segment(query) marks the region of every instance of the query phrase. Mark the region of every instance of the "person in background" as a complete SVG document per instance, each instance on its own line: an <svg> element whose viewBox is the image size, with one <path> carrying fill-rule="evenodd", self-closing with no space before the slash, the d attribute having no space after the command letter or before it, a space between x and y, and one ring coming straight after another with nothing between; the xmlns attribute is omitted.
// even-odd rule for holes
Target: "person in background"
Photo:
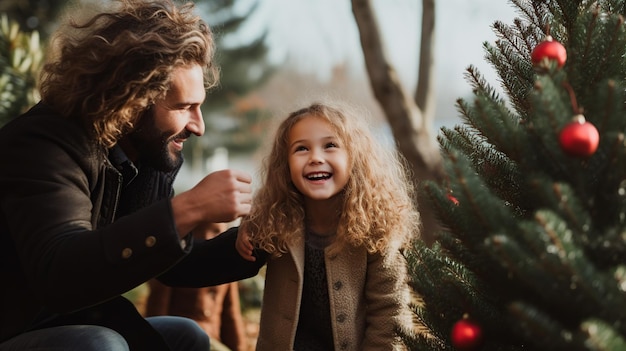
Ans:
<svg viewBox="0 0 626 351"><path fill-rule="evenodd" d="M278 127L270 153L264 161L262 176L264 181L254 196L250 215L243 218L238 234L237 249L247 260L268 262L257 345L257 350L320 350L396 350L404 347L397 331L401 328L412 328L408 305L410 297L407 281L406 263L401 251L410 240L419 236L420 218L414 204L413 189L409 174L400 155L393 149L379 144L367 127L365 116L340 105L314 103L289 115Z"/></svg>
<svg viewBox="0 0 626 351"><path fill-rule="evenodd" d="M186 317L195 320L209 336L211 340L211 351L248 351L248 345L245 330L245 326L241 308L238 281L214 286L198 288L170 287L163 284L156 279L151 279L149 283L149 292L146 303L145 316L172 315ZM195 228L192 234L196 239L211 239L228 229L226 223L208 223Z"/></svg>
<svg viewBox="0 0 626 351"><path fill-rule="evenodd" d="M77 9L55 34L38 84L42 100L22 115L14 118L0 128L0 351L15 350L116 351L209 350L209 336L190 318L166 316L144 318L123 294L153 278L174 286L204 287L242 279L258 274L258 267L243 259L235 249L236 231L228 232L210 240L194 240L190 233L204 223L229 222L248 214L251 206L251 175L237 170L222 170L207 175L189 190L174 195L172 184L183 162L182 149L189 137L203 135L205 127L200 107L208 89L218 83L218 71L214 61L214 39L209 27L196 15L193 3L178 3L168 0L124 0L88 3L87 12Z"/></svg>

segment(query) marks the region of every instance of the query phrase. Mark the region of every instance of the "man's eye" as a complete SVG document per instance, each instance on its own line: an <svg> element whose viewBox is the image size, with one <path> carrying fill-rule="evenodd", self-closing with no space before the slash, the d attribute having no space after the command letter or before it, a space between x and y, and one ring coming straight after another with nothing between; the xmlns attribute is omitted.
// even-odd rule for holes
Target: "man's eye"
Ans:
<svg viewBox="0 0 626 351"><path fill-rule="evenodd" d="M192 110L193 109L195 105L188 104L190 105L180 105L176 108L179 110L184 111Z"/></svg>

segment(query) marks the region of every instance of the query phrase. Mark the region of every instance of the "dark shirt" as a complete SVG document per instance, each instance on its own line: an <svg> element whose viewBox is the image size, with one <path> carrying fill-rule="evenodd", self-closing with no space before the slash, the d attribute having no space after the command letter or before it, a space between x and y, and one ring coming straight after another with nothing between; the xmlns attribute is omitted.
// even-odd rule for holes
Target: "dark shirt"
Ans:
<svg viewBox="0 0 626 351"><path fill-rule="evenodd" d="M326 274L324 249L332 242L335 236L320 236L309 231L306 235L303 292L301 303L299 319L295 340L294 350L299 351L325 351L334 350L327 279Z"/></svg>

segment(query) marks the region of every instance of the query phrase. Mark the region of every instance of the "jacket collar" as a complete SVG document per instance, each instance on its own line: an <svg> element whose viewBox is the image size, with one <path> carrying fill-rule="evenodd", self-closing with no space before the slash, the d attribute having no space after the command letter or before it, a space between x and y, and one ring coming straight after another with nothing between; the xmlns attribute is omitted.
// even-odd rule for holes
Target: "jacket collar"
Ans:
<svg viewBox="0 0 626 351"><path fill-rule="evenodd" d="M118 144L115 144L109 151L109 159L112 165L122 174L123 180L123 186L127 186L134 179L135 179L139 172L137 168L132 161L128 158L126 154Z"/></svg>

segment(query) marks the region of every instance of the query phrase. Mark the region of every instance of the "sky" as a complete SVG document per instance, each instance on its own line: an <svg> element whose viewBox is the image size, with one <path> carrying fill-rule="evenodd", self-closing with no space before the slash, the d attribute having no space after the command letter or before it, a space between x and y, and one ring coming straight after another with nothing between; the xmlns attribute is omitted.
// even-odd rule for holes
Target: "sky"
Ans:
<svg viewBox="0 0 626 351"><path fill-rule="evenodd" d="M308 73L315 72L322 80L329 79L333 65L348 61L355 72L364 73L364 67L357 29L351 10L351 2L347 0L262 0L256 20L269 29L268 42L271 48L271 58L278 60L288 57L298 63L298 69ZM492 67L484 60L483 41L494 42L496 37L490 26L496 19L510 24L516 14L512 5L506 0L436 0L436 87L439 99L437 116L445 123L458 117L454 103L457 98L469 95L470 88L464 79L465 69L471 64L477 67L494 87L498 84ZM413 90L416 82L421 14L421 0L373 0L383 37L391 60L407 88Z"/></svg>

